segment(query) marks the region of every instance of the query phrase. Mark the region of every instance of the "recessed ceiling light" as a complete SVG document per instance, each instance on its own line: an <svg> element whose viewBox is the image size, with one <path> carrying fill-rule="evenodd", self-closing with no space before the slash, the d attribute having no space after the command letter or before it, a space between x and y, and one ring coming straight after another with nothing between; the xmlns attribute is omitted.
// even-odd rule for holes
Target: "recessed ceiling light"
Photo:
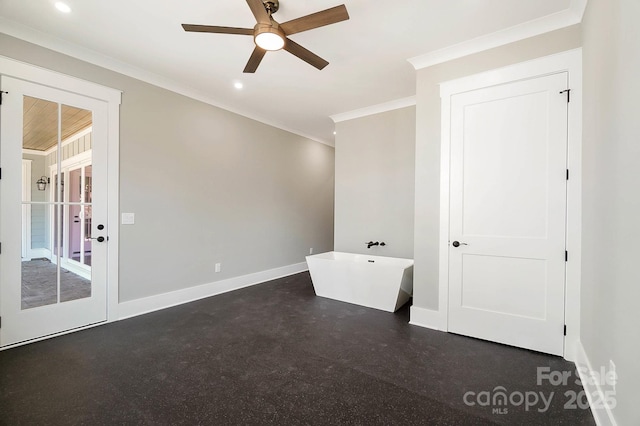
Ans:
<svg viewBox="0 0 640 426"><path fill-rule="evenodd" d="M338 133L335 131L334 130L333 135L336 135Z"/></svg>
<svg viewBox="0 0 640 426"><path fill-rule="evenodd" d="M61 12L65 13L69 13L71 12L71 8L65 3L59 1L55 3L55 7Z"/></svg>
<svg viewBox="0 0 640 426"><path fill-rule="evenodd" d="M239 90L243 88L243 83L241 82L235 82L234 85L235 88Z"/></svg>

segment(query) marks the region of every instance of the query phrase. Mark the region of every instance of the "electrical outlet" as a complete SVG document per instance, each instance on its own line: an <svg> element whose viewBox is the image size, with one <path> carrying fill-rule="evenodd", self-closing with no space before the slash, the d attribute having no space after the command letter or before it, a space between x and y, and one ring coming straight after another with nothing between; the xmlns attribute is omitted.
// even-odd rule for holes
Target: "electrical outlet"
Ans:
<svg viewBox="0 0 640 426"><path fill-rule="evenodd" d="M221 263L216 263L215 266L215 272L217 273L221 272Z"/></svg>
<svg viewBox="0 0 640 426"><path fill-rule="evenodd" d="M309 250L309 254L312 255L313 253L313 248L310 248Z"/></svg>

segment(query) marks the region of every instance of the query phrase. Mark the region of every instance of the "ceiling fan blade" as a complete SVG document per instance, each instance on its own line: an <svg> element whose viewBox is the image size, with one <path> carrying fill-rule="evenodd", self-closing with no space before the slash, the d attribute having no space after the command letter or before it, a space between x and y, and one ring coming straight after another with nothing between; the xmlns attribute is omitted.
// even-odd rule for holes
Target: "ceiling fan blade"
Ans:
<svg viewBox="0 0 640 426"><path fill-rule="evenodd" d="M246 0L252 12L258 23L270 23L270 17L266 10L262 0Z"/></svg>
<svg viewBox="0 0 640 426"><path fill-rule="evenodd" d="M250 35L254 35L254 30L246 28L227 27L217 26L202 25L186 24L182 24L183 29L188 32L195 32L216 33L231 34Z"/></svg>
<svg viewBox="0 0 640 426"><path fill-rule="evenodd" d="M287 38L285 44L284 49L290 53L306 62L320 70L321 70L330 63L298 44Z"/></svg>
<svg viewBox="0 0 640 426"><path fill-rule="evenodd" d="M345 4L325 10L315 13L280 24L280 28L284 31L286 35L289 35L328 25L350 19Z"/></svg>
<svg viewBox="0 0 640 426"><path fill-rule="evenodd" d="M250 58L243 71L245 73L254 73L257 69L262 60L266 53L266 50L260 48L256 46Z"/></svg>

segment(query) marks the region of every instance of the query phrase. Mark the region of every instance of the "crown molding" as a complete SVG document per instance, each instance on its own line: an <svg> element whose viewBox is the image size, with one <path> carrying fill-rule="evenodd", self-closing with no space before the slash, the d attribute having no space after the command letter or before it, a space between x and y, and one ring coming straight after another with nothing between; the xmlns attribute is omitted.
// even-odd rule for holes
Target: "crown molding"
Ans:
<svg viewBox="0 0 640 426"><path fill-rule="evenodd" d="M0 17L0 32L10 36L101 67L150 84L233 113L270 126L326 145L333 146L330 141L306 134L280 123L276 123L272 120L225 105L207 96L203 96L200 91L168 78L134 66L97 52L49 35L45 33Z"/></svg>
<svg viewBox="0 0 640 426"><path fill-rule="evenodd" d="M336 123L372 115L416 105L416 96L412 96L403 98L363 108L337 114L331 115L330 118Z"/></svg>
<svg viewBox="0 0 640 426"><path fill-rule="evenodd" d="M408 59L416 70L425 68L511 43L581 23L588 0L572 0L568 9L533 20L529 21L492 33Z"/></svg>

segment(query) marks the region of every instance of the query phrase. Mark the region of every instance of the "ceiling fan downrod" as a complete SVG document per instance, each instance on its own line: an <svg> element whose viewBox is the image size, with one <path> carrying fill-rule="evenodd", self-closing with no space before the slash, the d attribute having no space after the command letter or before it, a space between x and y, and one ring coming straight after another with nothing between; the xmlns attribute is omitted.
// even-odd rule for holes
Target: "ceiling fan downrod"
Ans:
<svg viewBox="0 0 640 426"><path fill-rule="evenodd" d="M267 12L270 16L275 13L279 10L279 0L263 0L263 4Z"/></svg>

